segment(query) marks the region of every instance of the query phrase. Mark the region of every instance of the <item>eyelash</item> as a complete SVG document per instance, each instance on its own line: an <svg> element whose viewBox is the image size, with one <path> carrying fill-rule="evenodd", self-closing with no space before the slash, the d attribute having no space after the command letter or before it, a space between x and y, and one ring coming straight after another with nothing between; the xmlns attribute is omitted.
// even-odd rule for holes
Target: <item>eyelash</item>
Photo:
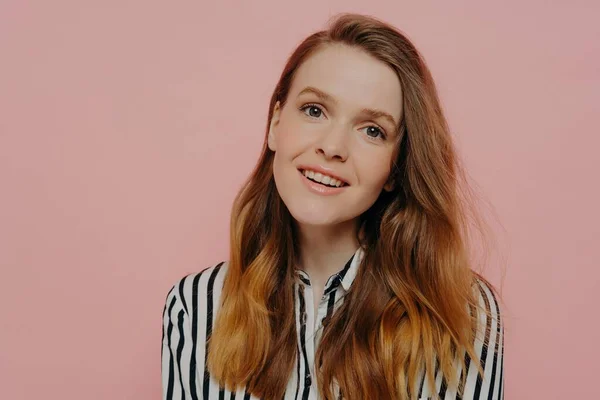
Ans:
<svg viewBox="0 0 600 400"><path fill-rule="evenodd" d="M379 131L380 137L375 137L367 135L367 137L371 140L384 140L386 139L386 135L383 129L376 125L370 125L365 128L375 127L373 128L375 128ZM300 111L306 116L310 118L314 118L304 112L307 108L314 107L320 110L321 114L323 111L322 106L312 103L308 103L299 108Z"/></svg>

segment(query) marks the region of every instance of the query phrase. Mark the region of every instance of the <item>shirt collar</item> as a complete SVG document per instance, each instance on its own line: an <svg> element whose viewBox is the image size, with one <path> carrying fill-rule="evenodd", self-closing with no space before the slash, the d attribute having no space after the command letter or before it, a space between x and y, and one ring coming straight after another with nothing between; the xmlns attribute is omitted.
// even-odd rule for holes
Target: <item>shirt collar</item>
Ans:
<svg viewBox="0 0 600 400"><path fill-rule="evenodd" d="M346 263L342 269L328 278L325 287L325 294L336 288L341 282L341 285L345 291L349 291L350 288L355 278L361 261L364 255L364 251L360 246ZM305 284L310 286L310 279L307 273L300 269L296 268L295 270L300 280Z"/></svg>
<svg viewBox="0 0 600 400"><path fill-rule="evenodd" d="M360 246L346 265L346 266L340 273L342 287L347 291L349 290L357 274L358 269L364 255L364 251Z"/></svg>

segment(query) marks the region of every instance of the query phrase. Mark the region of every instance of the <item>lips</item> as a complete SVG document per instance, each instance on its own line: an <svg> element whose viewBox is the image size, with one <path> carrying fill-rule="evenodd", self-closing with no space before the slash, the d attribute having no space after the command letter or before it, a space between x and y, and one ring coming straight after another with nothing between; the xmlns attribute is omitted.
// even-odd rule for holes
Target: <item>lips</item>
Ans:
<svg viewBox="0 0 600 400"><path fill-rule="evenodd" d="M307 189L311 192L318 195L323 196L334 196L338 194L342 193L346 190L348 186L332 186L320 183L310 179L304 174L299 170L298 171L301 180Z"/></svg>
<svg viewBox="0 0 600 400"><path fill-rule="evenodd" d="M300 170L304 177L309 180L323 186L337 188L347 186L347 183L327 175L322 174L317 172L306 170Z"/></svg>
<svg viewBox="0 0 600 400"><path fill-rule="evenodd" d="M323 166L317 165L301 165L297 167L300 173L304 175L308 179L317 183L322 184L326 186L333 187L344 187L350 185L347 179L342 177L331 169Z"/></svg>

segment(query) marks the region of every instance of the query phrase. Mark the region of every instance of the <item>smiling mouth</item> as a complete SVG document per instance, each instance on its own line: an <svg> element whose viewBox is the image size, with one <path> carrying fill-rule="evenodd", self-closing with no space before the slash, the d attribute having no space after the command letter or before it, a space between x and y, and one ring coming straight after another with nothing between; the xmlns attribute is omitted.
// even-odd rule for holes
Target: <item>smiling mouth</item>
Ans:
<svg viewBox="0 0 600 400"><path fill-rule="evenodd" d="M323 174L319 173L315 173L314 171L302 170L300 168L299 172L307 179L311 181L326 187L339 188L349 186L349 184L345 182Z"/></svg>

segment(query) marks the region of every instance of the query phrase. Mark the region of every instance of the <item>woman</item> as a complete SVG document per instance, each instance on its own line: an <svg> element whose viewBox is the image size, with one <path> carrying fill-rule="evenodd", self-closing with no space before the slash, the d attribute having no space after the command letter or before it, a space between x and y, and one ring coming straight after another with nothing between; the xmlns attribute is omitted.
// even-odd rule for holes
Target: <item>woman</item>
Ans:
<svg viewBox="0 0 600 400"><path fill-rule="evenodd" d="M384 22L365 16L346 14L337 17L328 30L309 35L289 58L271 99L264 148L254 172L238 195L232 211L230 260L178 280L167 296L164 313L162 361L164 399L437 399L502 399L503 331L498 303L492 286L472 270L468 259L466 210L457 158L431 75L420 55L407 38Z"/></svg>

